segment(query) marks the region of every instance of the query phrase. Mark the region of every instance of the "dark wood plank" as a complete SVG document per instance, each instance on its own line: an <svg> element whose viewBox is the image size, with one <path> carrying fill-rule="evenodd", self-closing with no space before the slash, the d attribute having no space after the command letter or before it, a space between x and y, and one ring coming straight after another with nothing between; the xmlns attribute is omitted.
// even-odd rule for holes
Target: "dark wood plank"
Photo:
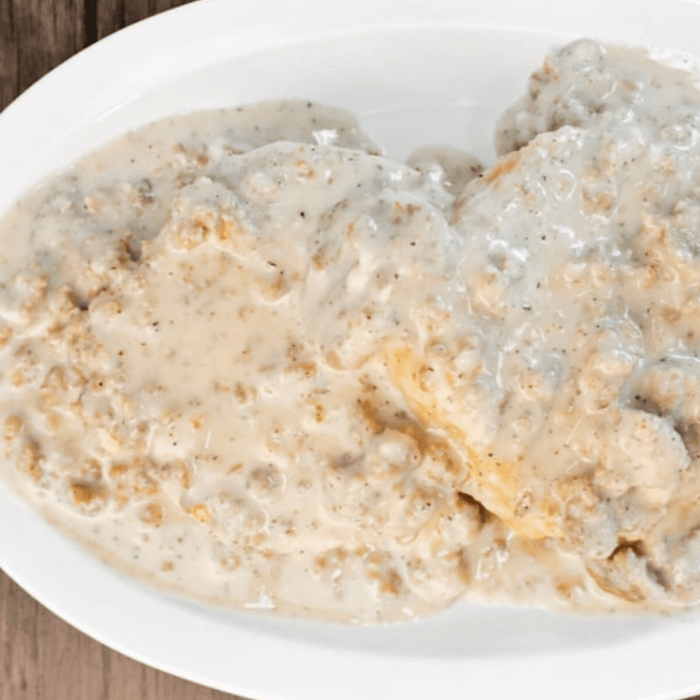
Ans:
<svg viewBox="0 0 700 700"><path fill-rule="evenodd" d="M237 697L187 682L138 663L111 650L84 635L59 619L30 597L0 571L0 700L233 700Z"/></svg>
<svg viewBox="0 0 700 700"><path fill-rule="evenodd" d="M13 9L14 0L0 0L0 111L19 94L19 75L18 46L15 19Z"/></svg>
<svg viewBox="0 0 700 700"><path fill-rule="evenodd" d="M193 0L0 0L0 112L18 95L46 73L81 49L125 26L160 12L186 4Z"/></svg>
<svg viewBox="0 0 700 700"><path fill-rule="evenodd" d="M7 86L3 85L3 101L0 107L4 107L9 101L28 87L50 70L81 49L85 43L84 10L83 0L3 0L2 10L7 13L0 22L10 34L7 49L3 44L1 65L15 80Z"/></svg>

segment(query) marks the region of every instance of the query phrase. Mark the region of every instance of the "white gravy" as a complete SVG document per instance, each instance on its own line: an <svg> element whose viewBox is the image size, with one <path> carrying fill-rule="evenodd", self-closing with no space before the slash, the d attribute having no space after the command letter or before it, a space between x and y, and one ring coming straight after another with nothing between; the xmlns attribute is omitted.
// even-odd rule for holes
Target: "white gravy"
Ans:
<svg viewBox="0 0 700 700"><path fill-rule="evenodd" d="M133 132L87 157L25 197L4 221L0 238L0 435L4 449L1 478L51 520L117 567L164 589L220 604L349 622L392 621L432 613L463 597L547 605L568 610L668 610L694 603L700 595L700 264L700 96L688 74L653 63L643 52L579 42L546 60L523 99L504 115L498 128L501 157L487 172L465 154L446 148L418 151L407 166L390 161L360 132L351 115L303 102L275 103L171 118Z"/></svg>

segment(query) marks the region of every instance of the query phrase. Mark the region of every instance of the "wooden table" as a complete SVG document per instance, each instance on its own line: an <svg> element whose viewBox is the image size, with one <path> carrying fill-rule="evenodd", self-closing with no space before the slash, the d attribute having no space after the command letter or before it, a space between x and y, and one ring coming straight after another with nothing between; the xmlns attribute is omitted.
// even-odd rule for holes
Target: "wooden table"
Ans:
<svg viewBox="0 0 700 700"><path fill-rule="evenodd" d="M52 614L23 591L0 570L0 700L234 700L238 697L199 686L160 672L129 659L92 640ZM0 110L45 73L81 49L120 28L151 15L184 4L190 0L0 0Z"/></svg>
<svg viewBox="0 0 700 700"><path fill-rule="evenodd" d="M168 700L235 700L240 698L190 683L135 662L95 642L55 616L24 592L0 570L0 700ZM192 0L0 0L0 111L41 76L78 51L122 27L159 12L181 5ZM687 700L700 700L699 696Z"/></svg>

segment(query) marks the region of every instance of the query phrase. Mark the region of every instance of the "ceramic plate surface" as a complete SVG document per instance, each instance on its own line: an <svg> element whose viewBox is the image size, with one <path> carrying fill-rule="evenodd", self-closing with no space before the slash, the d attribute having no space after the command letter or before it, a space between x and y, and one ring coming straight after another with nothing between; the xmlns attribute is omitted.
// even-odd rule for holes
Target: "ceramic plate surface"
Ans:
<svg viewBox="0 0 700 700"><path fill-rule="evenodd" d="M459 0L353 0L344 4L318 0L202 0L125 29L74 57L40 81L0 115L0 214L35 181L73 161L77 156L137 125L177 112L250 103L264 98L299 97L342 106L360 115L362 127L396 159L428 143L446 143L471 150L486 161L492 160L494 118L525 89L526 78L547 52L580 35L621 43L654 45L700 54L700 4L692 0L587 0L575 3L564 0ZM630 619L574 618L533 610L463 604L424 622L379 628L348 628L234 614L169 597L121 576L80 550L0 486L0 567L56 614L100 641L136 659L197 682L260 700L321 700L463 698L666 700L700 693L700 621L697 617Z"/></svg>

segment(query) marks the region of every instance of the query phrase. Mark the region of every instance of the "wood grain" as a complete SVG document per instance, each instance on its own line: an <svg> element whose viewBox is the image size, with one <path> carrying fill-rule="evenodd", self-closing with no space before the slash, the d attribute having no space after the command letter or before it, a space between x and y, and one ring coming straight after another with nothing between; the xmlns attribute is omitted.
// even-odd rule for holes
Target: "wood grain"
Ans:
<svg viewBox="0 0 700 700"><path fill-rule="evenodd" d="M84 0L0 0L0 78L2 82L0 109L4 108L10 101L47 72L85 46Z"/></svg>
<svg viewBox="0 0 700 700"><path fill-rule="evenodd" d="M97 643L58 618L25 593L0 570L0 700L233 700L238 697L193 684L140 664ZM129 24L164 10L184 4L190 0L0 0L0 110L47 72L86 46Z"/></svg>
<svg viewBox="0 0 700 700"><path fill-rule="evenodd" d="M0 700L231 700L237 697L193 684L140 664L109 649L89 638L55 616L34 600L8 578L4 573L0 572Z"/></svg>
<svg viewBox="0 0 700 700"><path fill-rule="evenodd" d="M0 0L0 110L4 109L12 100L50 70L83 48L123 27L160 12L186 4L192 0Z"/></svg>

